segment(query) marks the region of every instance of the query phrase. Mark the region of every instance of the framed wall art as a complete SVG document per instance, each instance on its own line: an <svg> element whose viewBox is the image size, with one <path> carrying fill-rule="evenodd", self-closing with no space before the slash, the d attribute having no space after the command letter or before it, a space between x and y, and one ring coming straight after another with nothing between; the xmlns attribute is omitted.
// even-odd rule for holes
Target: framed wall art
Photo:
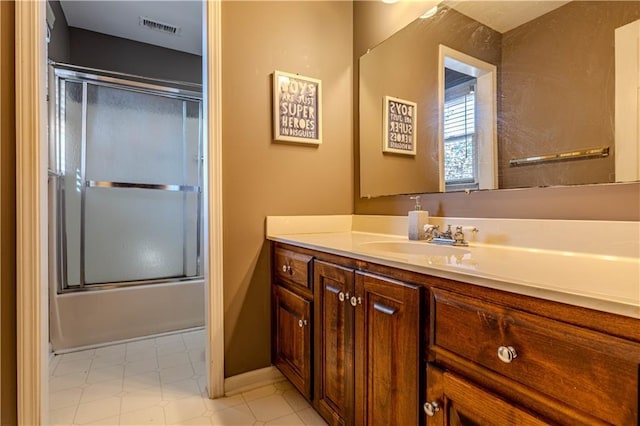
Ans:
<svg viewBox="0 0 640 426"><path fill-rule="evenodd" d="M416 155L416 134L417 112L416 103L410 101L388 96L384 96L383 119L384 134L383 135L383 152L399 154Z"/></svg>
<svg viewBox="0 0 640 426"><path fill-rule="evenodd" d="M322 141L322 127L321 80L275 70L273 74L273 125L274 133L273 140L278 141L319 145Z"/></svg>

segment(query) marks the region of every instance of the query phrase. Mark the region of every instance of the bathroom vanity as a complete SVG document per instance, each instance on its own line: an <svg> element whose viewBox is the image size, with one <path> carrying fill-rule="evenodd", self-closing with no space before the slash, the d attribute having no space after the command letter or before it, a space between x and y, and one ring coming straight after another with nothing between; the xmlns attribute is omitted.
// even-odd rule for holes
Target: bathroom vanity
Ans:
<svg viewBox="0 0 640 426"><path fill-rule="evenodd" d="M268 218L267 237L271 240L272 270L272 361L330 424L438 425L451 424L618 424L638 424L640 353L640 264L633 251L611 255L534 248L510 247L500 247L471 240L470 248L438 247L434 250L424 242L410 242L397 231L407 223L398 218L346 216L328 226L324 219ZM593 288L602 268L609 280ZM577 262L590 262L586 276L582 270L576 270ZM511 224L485 232L494 236ZM578 229L582 224L565 224L565 230ZM518 279L518 270L530 276Z"/></svg>

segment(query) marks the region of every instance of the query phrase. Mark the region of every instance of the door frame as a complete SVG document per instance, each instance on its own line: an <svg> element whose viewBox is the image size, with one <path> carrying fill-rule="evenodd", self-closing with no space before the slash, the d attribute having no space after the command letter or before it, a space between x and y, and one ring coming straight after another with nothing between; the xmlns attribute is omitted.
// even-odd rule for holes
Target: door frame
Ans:
<svg viewBox="0 0 640 426"><path fill-rule="evenodd" d="M20 1L15 3L16 48L16 192L17 322L17 368L18 402L17 411L19 424L41 425L47 423L48 409L49 349L48 342L47 185L46 41L45 1ZM222 158L221 105L221 0L208 0L203 2L204 65L203 76L204 105L207 122L205 129L208 166L206 172L207 200L205 204L207 238L205 248L205 316L207 341L206 352L209 396L213 398L224 395L224 329L222 227Z"/></svg>

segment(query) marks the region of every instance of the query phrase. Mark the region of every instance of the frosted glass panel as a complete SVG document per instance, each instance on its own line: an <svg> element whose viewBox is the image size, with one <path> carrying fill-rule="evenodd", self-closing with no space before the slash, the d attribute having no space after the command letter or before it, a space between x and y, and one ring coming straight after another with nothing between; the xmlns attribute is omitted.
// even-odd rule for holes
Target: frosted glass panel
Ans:
<svg viewBox="0 0 640 426"><path fill-rule="evenodd" d="M201 143L201 133L200 124L201 112L200 103L192 101L185 101L186 116L185 125L185 175L184 183L188 185L193 185L201 180L198 173L202 155L200 151Z"/></svg>
<svg viewBox="0 0 640 426"><path fill-rule="evenodd" d="M85 215L85 278L86 284L141 280L184 276L183 260L184 256L183 250L184 244L195 246L196 226L193 220L185 221L184 213L196 212L197 194L150 190L130 189L88 188L86 194ZM183 208L183 198L186 198L188 208ZM195 275L195 267L191 266L191 275ZM190 262L195 266L195 255Z"/></svg>
<svg viewBox="0 0 640 426"><path fill-rule="evenodd" d="M69 285L80 285L80 247L81 235L80 231L81 215L81 157L82 135L82 84L63 80L61 88L64 95L60 103L60 123L59 136L62 143L61 150L60 167L64 175L62 184L63 188L60 203L64 205L65 213L61 218L64 222L64 226L66 246L66 258L67 278Z"/></svg>
<svg viewBox="0 0 640 426"><path fill-rule="evenodd" d="M201 120L201 102L188 99L136 91L125 85L121 88L60 78L59 83L57 145L59 169L64 173L57 196L63 208L60 215L62 246L63 281L68 289L85 285L189 277L200 275L198 264L202 238L202 228L200 224L201 196L200 192L185 192L161 190L92 187L88 182L92 181L182 185L200 187L202 179Z"/></svg>
<svg viewBox="0 0 640 426"><path fill-rule="evenodd" d="M87 122L87 170L86 179L123 182L196 185L198 181L184 182L185 152L183 145L184 131L183 127L184 101L176 99L107 87L89 85L88 89ZM197 138L194 145L197 146Z"/></svg>

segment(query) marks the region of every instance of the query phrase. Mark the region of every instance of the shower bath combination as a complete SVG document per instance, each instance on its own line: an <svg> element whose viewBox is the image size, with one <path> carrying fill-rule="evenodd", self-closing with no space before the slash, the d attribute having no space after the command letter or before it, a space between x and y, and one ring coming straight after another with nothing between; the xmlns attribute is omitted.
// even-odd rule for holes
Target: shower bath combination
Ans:
<svg viewBox="0 0 640 426"><path fill-rule="evenodd" d="M128 75L53 63L50 68L49 87L50 112L49 123L49 188L51 340L56 351L202 325L204 321L203 273L200 262L203 237L202 217L203 205L203 117L201 87L194 84L142 78Z"/></svg>

